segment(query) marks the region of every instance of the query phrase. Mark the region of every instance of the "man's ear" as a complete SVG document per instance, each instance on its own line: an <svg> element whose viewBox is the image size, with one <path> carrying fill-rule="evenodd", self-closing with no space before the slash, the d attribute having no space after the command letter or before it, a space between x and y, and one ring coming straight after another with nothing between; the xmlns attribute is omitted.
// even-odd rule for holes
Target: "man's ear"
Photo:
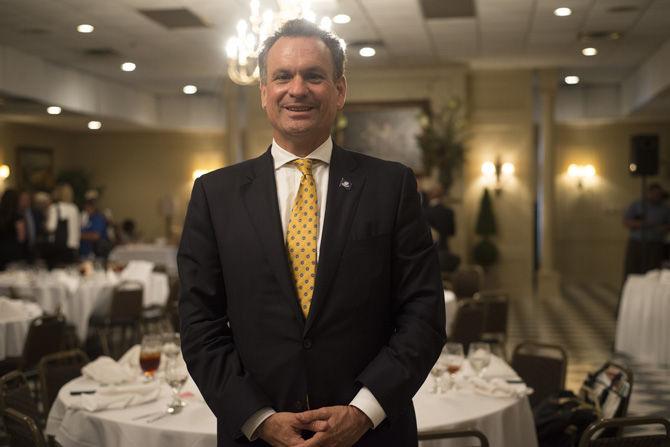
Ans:
<svg viewBox="0 0 670 447"><path fill-rule="evenodd" d="M267 92L265 83L261 81L259 84L260 91L261 97L261 106L264 110L266 107L267 99Z"/></svg>
<svg viewBox="0 0 670 447"><path fill-rule="evenodd" d="M335 81L335 86L337 90L338 94L337 104L338 110L342 110L346 101L347 83L346 79L343 74L340 78Z"/></svg>

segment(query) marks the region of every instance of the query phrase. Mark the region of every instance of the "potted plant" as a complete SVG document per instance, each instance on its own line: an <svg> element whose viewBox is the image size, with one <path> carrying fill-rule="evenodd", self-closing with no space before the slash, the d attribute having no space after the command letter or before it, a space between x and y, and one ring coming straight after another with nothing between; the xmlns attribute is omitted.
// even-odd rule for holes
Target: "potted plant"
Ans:
<svg viewBox="0 0 670 447"><path fill-rule="evenodd" d="M461 172L465 158L465 123L462 117L461 108L461 102L457 99L451 99L439 112L431 117L425 115L421 117L422 133L417 136L417 141L422 151L423 163L428 175L437 170L438 180L447 195L456 177Z"/></svg>
<svg viewBox="0 0 670 447"><path fill-rule="evenodd" d="M495 218L490 193L486 187L482 196L475 230L476 234L482 238L477 242L473 248L473 258L476 264L480 265L485 269L496 263L499 254L496 245L491 239L497 233Z"/></svg>

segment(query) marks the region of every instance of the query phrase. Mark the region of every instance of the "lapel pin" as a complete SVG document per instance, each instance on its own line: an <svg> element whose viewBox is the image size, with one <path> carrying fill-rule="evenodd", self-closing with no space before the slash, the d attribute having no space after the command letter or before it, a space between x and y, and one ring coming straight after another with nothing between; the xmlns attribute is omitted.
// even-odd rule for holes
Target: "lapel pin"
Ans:
<svg viewBox="0 0 670 447"><path fill-rule="evenodd" d="M347 190L350 190L352 186L352 184L350 181L343 178L341 178L339 185L341 187Z"/></svg>

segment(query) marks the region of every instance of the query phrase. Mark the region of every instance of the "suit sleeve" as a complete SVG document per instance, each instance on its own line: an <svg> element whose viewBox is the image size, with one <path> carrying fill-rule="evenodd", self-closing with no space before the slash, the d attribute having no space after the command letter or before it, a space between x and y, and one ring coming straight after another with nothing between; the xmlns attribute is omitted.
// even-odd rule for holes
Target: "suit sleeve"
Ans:
<svg viewBox="0 0 670 447"><path fill-rule="evenodd" d="M394 331L386 345L358 377L358 382L369 389L381 405L390 420L407 410L412 398L424 381L435 362L446 340L444 296L442 287L436 250L428 228L421 214L420 203L415 180L410 170L405 168L400 191L393 236L391 301L395 325Z"/></svg>
<svg viewBox="0 0 670 447"><path fill-rule="evenodd" d="M182 351L190 373L210 408L232 438L242 437L241 427L252 414L264 407L272 407L271 402L246 371L236 350L233 334L228 323L227 306L224 278L206 194L202 179L197 179L194 185L183 229L182 237L178 253L178 266L181 285L179 309L181 324Z"/></svg>

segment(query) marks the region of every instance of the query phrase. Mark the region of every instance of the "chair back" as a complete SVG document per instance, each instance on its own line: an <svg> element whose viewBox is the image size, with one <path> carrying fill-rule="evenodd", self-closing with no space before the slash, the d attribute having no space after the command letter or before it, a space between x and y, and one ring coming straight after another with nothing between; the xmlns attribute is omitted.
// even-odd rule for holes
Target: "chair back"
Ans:
<svg viewBox="0 0 670 447"><path fill-rule="evenodd" d="M658 417L627 417L621 418L605 419L592 423L582 435L579 442L579 447L670 447L670 422L666 419ZM661 425L666 433L660 434L649 434L631 435L627 434L625 437L603 438L598 437L601 432L614 430L621 433L625 427L640 427L650 425Z"/></svg>
<svg viewBox="0 0 670 447"><path fill-rule="evenodd" d="M470 343L481 340L484 326L485 313L482 304L472 299L460 300L452 325L449 337L449 342L455 342L462 343L466 350Z"/></svg>
<svg viewBox="0 0 670 447"><path fill-rule="evenodd" d="M567 354L561 346L531 342L521 342L513 351L511 366L524 381L529 386L534 389L534 393L529 396L530 403L533 408L546 397L560 390L564 389L567 369Z"/></svg>
<svg viewBox="0 0 670 447"><path fill-rule="evenodd" d="M82 367L89 363L89 359L87 355L80 350L71 350L48 355L41 360L38 367L43 405L45 414L47 415L62 386L75 378L80 376Z"/></svg>
<svg viewBox="0 0 670 447"><path fill-rule="evenodd" d="M481 267L477 266L473 266L471 267L463 268L454 273L451 280L453 291L458 299L473 298L476 293L480 291L483 274Z"/></svg>
<svg viewBox="0 0 670 447"><path fill-rule="evenodd" d="M580 395L584 400L593 404L599 410L601 417L605 419L620 418L627 416L628 407L633 387L633 372L628 367L612 361L608 361L596 372L588 375L580 390ZM602 434L603 437L621 436L622 430L607 429Z"/></svg>
<svg viewBox="0 0 670 447"><path fill-rule="evenodd" d="M30 417L36 421L41 421L41 414L33 397L28 383L24 375L19 371L12 371L0 377L0 410L4 410L10 408L18 411Z"/></svg>
<svg viewBox="0 0 670 447"><path fill-rule="evenodd" d="M420 441L439 440L460 438L458 439L475 438L479 441L479 447L488 447L489 443L487 437L480 431L473 429L469 430L450 430L421 433L418 434L418 440Z"/></svg>
<svg viewBox="0 0 670 447"><path fill-rule="evenodd" d="M22 371L31 371L35 369L40 359L46 355L63 350L66 338L66 324L62 315L38 317L32 321L29 327L24 346L20 367Z"/></svg>
<svg viewBox="0 0 670 447"><path fill-rule="evenodd" d="M507 328L509 301L508 296L504 293L479 293L474 297L483 304L485 311L484 328L483 330L485 334L499 335L504 340L507 334Z"/></svg>
<svg viewBox="0 0 670 447"><path fill-rule="evenodd" d="M23 413L12 408L7 408L2 411L3 420L7 434L9 438L9 447L46 447L46 442L42 433L34 419Z"/></svg>
<svg viewBox="0 0 670 447"><path fill-rule="evenodd" d="M117 321L139 321L142 313L143 303L143 288L142 283L135 281L123 281L114 288L109 314L109 318L112 322Z"/></svg>

